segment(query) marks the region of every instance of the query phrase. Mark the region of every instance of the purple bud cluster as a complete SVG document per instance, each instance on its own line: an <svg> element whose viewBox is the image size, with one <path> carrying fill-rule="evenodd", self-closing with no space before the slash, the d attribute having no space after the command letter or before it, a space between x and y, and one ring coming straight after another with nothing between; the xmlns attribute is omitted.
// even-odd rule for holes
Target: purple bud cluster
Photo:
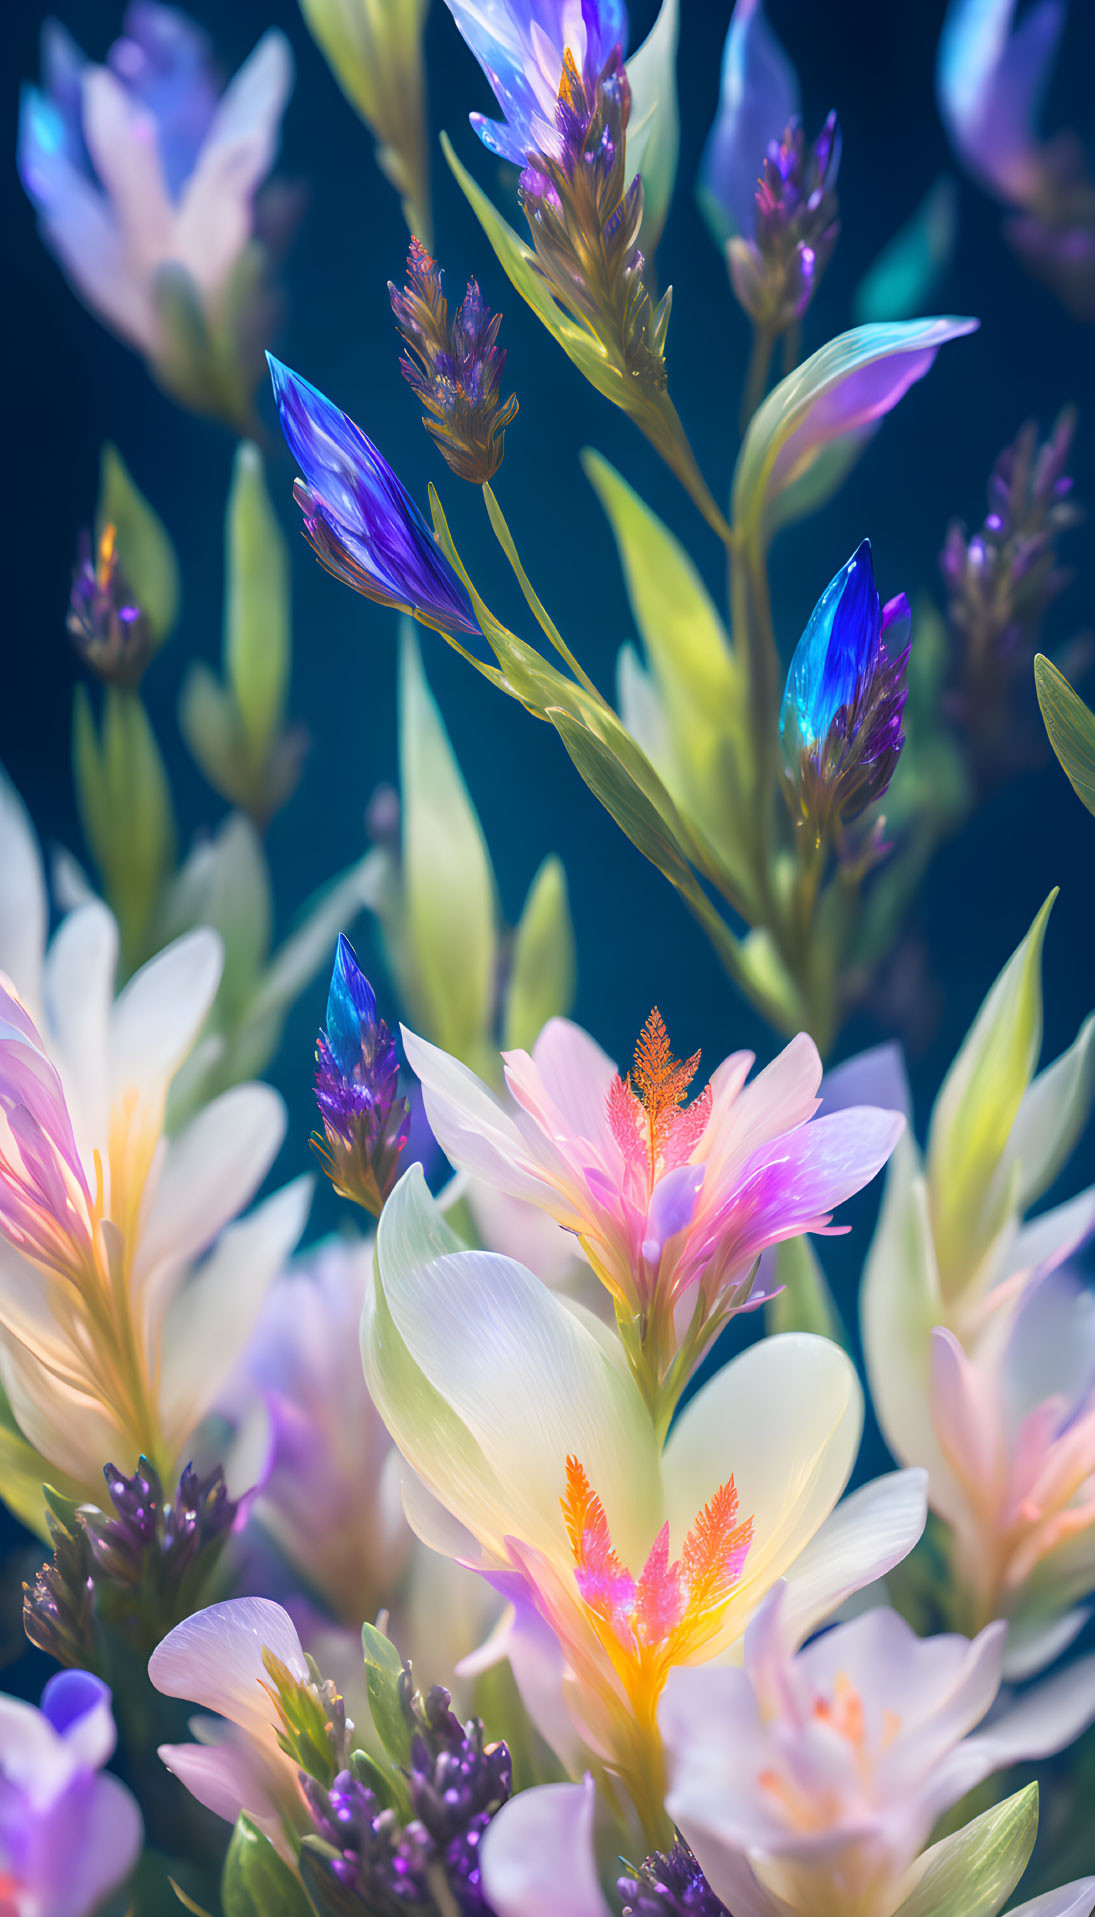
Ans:
<svg viewBox="0 0 1095 1917"><path fill-rule="evenodd" d="M462 1727L451 1710L449 1692L437 1686L412 1705L415 1727L405 1779L410 1815L403 1817L349 1769L340 1772L327 1792L309 1777L300 1780L314 1820L314 1836L304 1843L300 1865L311 1897L325 1917L368 1911L374 1917L439 1917L454 1902L463 1917L491 1917L480 1884L479 1848L485 1829L511 1793L511 1764L505 1744L484 1745L482 1722L474 1720ZM442 1904L435 1893L442 1887L448 1894Z"/></svg>
<svg viewBox="0 0 1095 1917"><path fill-rule="evenodd" d="M656 1853L647 1858L635 1876L623 1876L618 1879L617 1889L623 1905L622 1917L728 1917L725 1908L710 1888L692 1852L682 1839L678 1839L672 1850L666 1853Z"/></svg>
<svg viewBox="0 0 1095 1917"><path fill-rule="evenodd" d="M1018 736L1023 751L1022 730L1014 725L1016 685L1027 686L1032 656L1038 648L1045 613L1072 576L1058 561L1059 536L1082 520L1083 510L1073 498L1073 479L1066 473L1076 422L1071 408L1063 410L1045 443L1040 443L1036 423L1030 420L997 458L987 488L988 513L972 536L958 520L950 523L940 561L947 599L947 620L956 650L954 678L948 697L948 710L967 736L976 772L988 782L1008 769Z"/></svg>
<svg viewBox="0 0 1095 1917"><path fill-rule="evenodd" d="M424 247L412 237L407 264L407 283L401 290L388 282L395 319L408 350L401 360L401 369L429 415L423 422L452 470L472 483L484 484L494 476L503 458L505 428L519 409L516 394L501 402L500 385L506 354L497 344L502 315L490 313L473 278L458 309L450 316L439 269Z"/></svg>
<svg viewBox="0 0 1095 1917"><path fill-rule="evenodd" d="M340 936L328 999L326 1027L317 1036L315 1094L324 1127L324 1138L312 1141L337 1191L377 1216L396 1180L409 1128L409 1105L398 1093L399 1061L395 1044L385 1023L378 1016L375 996L345 936Z"/></svg>
<svg viewBox="0 0 1095 1917"><path fill-rule="evenodd" d="M137 601L118 559L114 526L106 526L94 552L90 535L85 532L80 539L67 616L67 629L85 663L105 682L129 689L138 685L155 647L148 617Z"/></svg>
<svg viewBox="0 0 1095 1917"><path fill-rule="evenodd" d="M841 136L835 112L829 114L814 145L808 147L800 119L791 119L780 140L769 143L756 191L755 229L752 237L736 236L728 242L728 258L735 296L756 326L772 337L780 336L804 317L840 235L836 183L841 158Z"/></svg>

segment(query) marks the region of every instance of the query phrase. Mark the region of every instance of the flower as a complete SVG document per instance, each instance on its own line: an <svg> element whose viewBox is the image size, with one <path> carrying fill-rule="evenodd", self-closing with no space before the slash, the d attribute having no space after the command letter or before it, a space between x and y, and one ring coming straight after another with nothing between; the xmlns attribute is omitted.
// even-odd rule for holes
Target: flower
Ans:
<svg viewBox="0 0 1095 1917"><path fill-rule="evenodd" d="M474 112L469 119L487 149L522 168L532 153L562 159L563 137L556 112L567 52L578 75L599 75L615 50L622 51L627 39L627 15L623 0L489 0L485 7L472 0L446 0L458 28L482 68L506 117L502 124Z"/></svg>
<svg viewBox="0 0 1095 1917"><path fill-rule="evenodd" d="M46 901L37 847L17 795L4 783L0 789L0 964L0 1089L0 1375L18 1425L31 1445L95 1503L106 1459L131 1472L144 1452L164 1478L174 1477L196 1426L212 1405L246 1338L260 1299L303 1226L308 1181L296 1181L235 1223L275 1156L285 1127L282 1101L265 1085L243 1085L214 1100L172 1138L164 1137L168 1088L196 1041L218 986L222 962L221 940L206 928L177 939L137 972L114 1000L118 930L106 907L92 902L70 913L45 949Z"/></svg>
<svg viewBox="0 0 1095 1917"><path fill-rule="evenodd" d="M86 1917L131 1874L142 1844L142 1821L132 1795L116 1777L99 1774L114 1749L115 1733L108 1688L85 1670L57 1673L46 1685L39 1708L14 1697L0 1696L0 1908L13 1917Z"/></svg>
<svg viewBox="0 0 1095 1917"><path fill-rule="evenodd" d="M17 158L23 184L40 215L43 236L81 297L109 328L144 355L164 383L199 408L241 416L259 367L252 336L265 330L270 305L255 269L254 198L275 157L280 121L293 81L292 55L284 35L269 31L219 98L212 53L204 35L182 12L139 0L126 11L124 32L100 67L88 62L62 27L47 21L43 34L44 90L24 89Z"/></svg>
<svg viewBox="0 0 1095 1917"><path fill-rule="evenodd" d="M284 436L305 477L294 485L294 496L304 515L305 533L322 564L344 583L380 604L410 612L423 623L445 632L479 632L467 593L399 479L359 428L321 393L272 356L267 356Z"/></svg>
<svg viewBox="0 0 1095 1917"><path fill-rule="evenodd" d="M762 0L737 0L724 44L718 114L705 148L700 175L700 203L719 247L735 233L748 239L754 231L758 185L768 154L800 114L800 90L796 71L768 24Z"/></svg>
<svg viewBox="0 0 1095 1917"><path fill-rule="evenodd" d="M980 528L971 537L957 519L950 522L940 563L947 596L947 618L958 659L947 706L966 734L981 778L997 777L1024 748L1015 713L1016 694L1027 694L1031 659L1038 646L1045 612L1072 576L1060 563L1056 545L1062 534L1081 521L1084 511L1073 498L1073 481L1066 471L1076 423L1073 409L1063 409L1046 441L1040 445L1037 424L1029 420L996 460L988 484L988 511Z"/></svg>
<svg viewBox="0 0 1095 1917"><path fill-rule="evenodd" d="M427 1116L439 1142L454 1164L513 1197L531 1201L573 1233L613 1300L632 1364L668 1412L696 1359L733 1312L763 1301L753 1284L754 1263L768 1244L828 1225L832 1209L869 1181L889 1156L903 1120L867 1107L811 1122L822 1068L812 1040L802 1034L746 1089L752 1054L736 1053L721 1063L700 1097L684 1102L700 1058L676 1061L657 1011L646 1021L631 1075L621 1080L610 1060L580 1028L560 1018L549 1021L532 1051L504 1053L508 1096L501 1102L463 1065L409 1032L404 1034L408 1059L421 1081Z"/></svg>
<svg viewBox="0 0 1095 1917"><path fill-rule="evenodd" d="M450 1709L450 1693L438 1685L421 1698L413 1695L404 1705L412 1730L405 1776L409 1817L401 1826L372 1790L349 1771L340 1772L328 1792L310 1781L304 1785L319 1842L304 1843L300 1868L319 1911L342 1917L349 1900L361 1910L412 1907L434 1917L452 1906L464 1917L493 1917L481 1890L480 1843L493 1818L511 1794L511 1761L505 1743L485 1744L482 1721L473 1720L463 1727ZM450 1895L444 1902L437 1895L439 1874Z"/></svg>
<svg viewBox="0 0 1095 1917"><path fill-rule="evenodd" d="M1095 1227L1095 1190L1090 1189L1027 1220L1023 1215L1056 1180L1086 1119L1095 1083L1095 1021L1087 1020L1072 1048L1034 1077L1041 1030L1040 953L1051 898L995 984L940 1089L923 1158L909 1131L895 1153L861 1289L863 1339L874 1406L893 1455L928 1469L930 1503L951 1531L952 1604L974 1630L997 1616L1009 1622L1005 1667L1010 1675L1031 1672L1058 1655L1084 1622L1080 1603L1095 1587L1095 1428L1089 1399L1095 1368L1095 1313L1089 1291L1061 1267Z"/></svg>
<svg viewBox="0 0 1095 1917"><path fill-rule="evenodd" d="M481 1572L514 1608L491 1653L508 1655L533 1720L569 1767L586 1751L621 1775L650 1827L660 1823L662 1779L656 1705L670 1667L679 1662L705 1663L729 1653L761 1597L778 1577L799 1568L802 1611L814 1621L910 1548L923 1521L922 1482L908 1474L874 1485L829 1516L849 1473L858 1443L862 1402L853 1367L838 1346L797 1334L764 1339L730 1363L699 1392L676 1422L663 1452L644 1400L606 1333L578 1316L519 1265L495 1254L460 1250L413 1167L394 1192L378 1226L377 1276L362 1319L362 1351L369 1387L407 1463L403 1501L423 1541Z"/></svg>
<svg viewBox="0 0 1095 1917"><path fill-rule="evenodd" d="M519 409L516 394L501 403L499 387L507 353L496 345L502 315L490 313L474 279L469 280L463 302L450 320L440 271L423 246L412 237L407 264L408 283L401 291L388 282L393 311L408 352L399 362L405 377L430 415L423 422L453 472L473 483L486 484L496 473L504 456L504 430Z"/></svg>
<svg viewBox="0 0 1095 1917"><path fill-rule="evenodd" d="M690 1844L712 1890L731 1909L768 1917L854 1911L856 1917L891 1917L925 1867L917 1862L937 1819L984 1778L1022 1759L1044 1757L1071 1742L1095 1714L1095 1657L1084 1661L996 1715L977 1733L999 1687L1005 1629L991 1624L972 1642L961 1636L918 1637L896 1612L875 1608L823 1635L798 1653L782 1619L783 1590L776 1586L746 1633L743 1668L675 1672L662 1703L661 1722L669 1757L667 1810Z"/></svg>
<svg viewBox="0 0 1095 1917"><path fill-rule="evenodd" d="M663 1854L656 1853L646 1858L636 1876L621 1876L616 1883L623 1905L622 1917L727 1917L725 1909L708 1885L693 1854L686 1843L678 1837L671 1850Z"/></svg>
<svg viewBox="0 0 1095 1917"><path fill-rule="evenodd" d="M818 600L793 656L783 697L780 730L786 768L803 821L820 837L832 823L838 829L886 793L903 744L901 720L907 693L904 675L909 653L909 606L903 593L881 608L874 580L869 541L865 540Z"/></svg>
<svg viewBox="0 0 1095 1917"><path fill-rule="evenodd" d="M400 1173L400 1160L409 1133L410 1111L407 1099L398 1097L399 1061L394 1043L384 1022L378 1019L375 996L344 934L339 936L328 999L326 1029L319 1033L316 1046L316 1097L324 1127L324 1140L312 1140L335 1189L377 1216Z"/></svg>
<svg viewBox="0 0 1095 1917"><path fill-rule="evenodd" d="M805 315L840 235L835 185L841 157L841 138L835 113L830 113L815 143L808 148L800 119L792 117L779 139L771 141L765 150L755 197L755 216L746 232L734 235L727 241L727 254L735 296L756 326L770 335L780 335Z"/></svg>
<svg viewBox="0 0 1095 1917"><path fill-rule="evenodd" d="M282 1607L265 1597L233 1598L209 1607L178 1624L155 1649L149 1661L149 1676L155 1688L168 1696L190 1699L222 1718L194 1718L189 1726L198 1742L159 1747L160 1758L200 1803L231 1824L243 1810L285 1856L292 1850L287 1833L308 1829L309 1813L300 1782L300 1752L294 1747L293 1730L303 1721L318 1740L309 1749L331 1783L345 1756L338 1738L345 1735L306 1662L295 1627ZM334 1737L329 1750L322 1748L329 1727Z"/></svg>
<svg viewBox="0 0 1095 1917"><path fill-rule="evenodd" d="M991 194L1019 211L1004 229L1017 253L1079 319L1095 318L1095 183L1088 169L1082 142L1072 132L1062 132L1047 141L1040 138L1038 125L1066 16L1066 6L1051 0L1028 8L1015 28L1016 0L950 0L939 43L935 81L940 113L956 153L971 175Z"/></svg>
<svg viewBox="0 0 1095 1917"><path fill-rule="evenodd" d="M277 1544L308 1589L318 1592L337 1618L359 1636L362 1621L395 1607L414 1541L399 1506L397 1487L390 1468L393 1446L366 1388L360 1361L358 1330L372 1258L372 1243L331 1239L270 1287L232 1392L235 1421L242 1426L256 1401L265 1404L272 1430L270 1463L251 1513Z"/></svg>
<svg viewBox="0 0 1095 1917"><path fill-rule="evenodd" d="M158 1473L145 1457L129 1479L109 1465L104 1472L113 1513L81 1505L66 1526L51 1512L48 1516L55 1557L37 1575L34 1587L24 1586L24 1626L29 1640L64 1664L97 1663L101 1652L100 1625L137 1642L155 1640L194 1605L239 1517L240 1502L230 1498L220 1466L201 1479L190 1465L182 1471L174 1499L165 1500Z"/></svg>
<svg viewBox="0 0 1095 1917"><path fill-rule="evenodd" d="M103 530L94 559L89 535L82 534L69 604L67 628L81 657L107 683L130 688L139 684L156 643L148 617L136 599L118 559L115 527L109 523Z"/></svg>

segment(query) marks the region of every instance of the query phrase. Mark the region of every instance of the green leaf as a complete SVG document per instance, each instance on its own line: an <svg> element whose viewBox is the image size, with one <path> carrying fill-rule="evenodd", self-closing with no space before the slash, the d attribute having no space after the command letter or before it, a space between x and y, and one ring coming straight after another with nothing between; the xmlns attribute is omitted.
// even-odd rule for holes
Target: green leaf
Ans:
<svg viewBox="0 0 1095 1917"><path fill-rule="evenodd" d="M239 749L238 723L232 698L205 662L195 661L188 668L179 697L179 726L191 754L209 782L218 791L223 791L226 782L235 783L234 773L238 769Z"/></svg>
<svg viewBox="0 0 1095 1917"><path fill-rule="evenodd" d="M127 973L148 956L150 929L159 911L164 890L175 864L176 827L166 768L141 699L136 692L106 687L101 730L97 733L87 689L78 686L74 703L73 761L77 800L85 836L101 876L105 895L119 923L122 966Z"/></svg>
<svg viewBox="0 0 1095 1917"><path fill-rule="evenodd" d="M496 969L496 910L494 877L484 836L436 704L428 688L411 622L403 624L400 671L400 765L405 931L414 971L407 997L426 1036L477 1070L491 1051Z"/></svg>
<svg viewBox="0 0 1095 1917"><path fill-rule="evenodd" d="M280 730L284 716L291 650L289 565L285 541L266 488L261 457L257 446L244 442L236 453L226 519L226 593L224 635L225 675L234 692L246 743L257 765L261 766Z"/></svg>
<svg viewBox="0 0 1095 1917"><path fill-rule="evenodd" d="M944 1297L951 1296L973 1277L980 1260L1003 1225L1015 1183L1005 1155L1009 1137L1034 1071L1042 1039L1041 953L1049 914L1057 894L1051 892L1026 936L991 989L943 1083L932 1114L927 1153L933 1224Z"/></svg>
<svg viewBox="0 0 1095 1917"><path fill-rule="evenodd" d="M935 181L910 218L881 251L857 287L852 305L857 324L909 320L923 310L952 258L958 229L958 195L955 180L944 174Z"/></svg>
<svg viewBox="0 0 1095 1917"><path fill-rule="evenodd" d="M311 1905L298 1879L267 1837L260 1832L245 1814L241 1814L235 1825L224 1868L221 1889L224 1917L311 1917Z"/></svg>
<svg viewBox="0 0 1095 1917"><path fill-rule="evenodd" d="M1037 695L1050 743L1075 792L1089 811L1095 814L1095 716L1056 667L1041 653L1033 660Z"/></svg>
<svg viewBox="0 0 1095 1917"><path fill-rule="evenodd" d="M547 713L584 781L639 851L681 890L696 890L694 876L677 842L667 831L663 817L643 788L639 786L608 744L568 712L553 708Z"/></svg>
<svg viewBox="0 0 1095 1917"><path fill-rule="evenodd" d="M802 1331L824 1336L848 1349L848 1336L809 1235L780 1243L775 1252L775 1282L783 1287L764 1309L767 1332Z"/></svg>
<svg viewBox="0 0 1095 1917"><path fill-rule="evenodd" d="M646 39L626 63L626 72L631 91L631 109L627 139L628 178L639 172L643 186L643 214L639 243L646 260L652 259L666 222L678 168L680 133L676 72L679 31L679 0L662 0L658 15Z"/></svg>
<svg viewBox="0 0 1095 1917"><path fill-rule="evenodd" d="M402 1701L404 1660L386 1635L371 1623L363 1625L362 1638L366 1683L373 1726L385 1752L397 1767L404 1769L409 1766L412 1732Z"/></svg>
<svg viewBox="0 0 1095 1917"><path fill-rule="evenodd" d="M96 539L100 539L107 524L115 527L120 565L148 619L156 644L162 643L177 621L180 592L179 568L173 544L160 518L138 489L116 447L107 442L102 449L99 500L96 515Z"/></svg>
<svg viewBox="0 0 1095 1917"><path fill-rule="evenodd" d="M732 515L736 533L762 550L775 527L820 506L835 488L882 419L930 368L942 344L977 329L978 321L964 318L935 318L858 327L828 342L779 383L754 414L737 460L732 491Z"/></svg>
<svg viewBox="0 0 1095 1917"><path fill-rule="evenodd" d="M504 1048L530 1050L536 1038L550 1018L567 1014L573 1001L576 963L574 935L569 908L565 870L560 860L553 855L544 860L531 885L516 931L504 1012Z"/></svg>
<svg viewBox="0 0 1095 1917"><path fill-rule="evenodd" d="M1022 1875L1032 1851L1038 1824L1038 1785L1034 1783L982 1814L961 1830L932 1847L913 1869L919 1872L915 1886L895 1912L895 1917L995 1917Z"/></svg>

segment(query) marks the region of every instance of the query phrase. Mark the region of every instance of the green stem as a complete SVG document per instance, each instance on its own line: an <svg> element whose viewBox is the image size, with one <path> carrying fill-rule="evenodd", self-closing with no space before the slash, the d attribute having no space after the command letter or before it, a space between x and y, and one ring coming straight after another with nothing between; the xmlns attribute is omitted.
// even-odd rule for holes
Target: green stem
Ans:
<svg viewBox="0 0 1095 1917"><path fill-rule="evenodd" d="M743 437L751 420L764 398L767 388L769 370L775 337L769 328L755 324L750 356L739 416L739 428Z"/></svg>

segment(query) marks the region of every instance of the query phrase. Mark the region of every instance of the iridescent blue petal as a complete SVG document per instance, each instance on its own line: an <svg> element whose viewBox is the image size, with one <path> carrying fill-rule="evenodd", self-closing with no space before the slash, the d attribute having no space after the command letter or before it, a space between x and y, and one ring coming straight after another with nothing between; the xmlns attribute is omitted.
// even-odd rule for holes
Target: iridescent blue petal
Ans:
<svg viewBox="0 0 1095 1917"><path fill-rule="evenodd" d="M873 575L869 540L864 540L844 568L834 577L815 606L791 661L781 715L781 736L793 729L803 745L810 746L824 739L839 709L853 705L859 687L878 655L881 629L881 609Z"/></svg>
<svg viewBox="0 0 1095 1917"><path fill-rule="evenodd" d="M628 25L625 0L446 0L458 28L485 73L505 118L502 124L472 113L471 123L488 149L522 167L531 152L554 152L557 140L553 116L565 49L570 48L580 70L603 67L615 46L626 47Z"/></svg>
<svg viewBox="0 0 1095 1917"><path fill-rule="evenodd" d="M375 994L357 962L356 957L345 935L340 934L330 986L326 1014L326 1035L331 1052L341 1072L348 1077L360 1060L363 1028L374 1026L377 1011Z"/></svg>
<svg viewBox="0 0 1095 1917"><path fill-rule="evenodd" d="M304 502L309 535L325 564L359 590L383 603L403 608L446 630L479 632L466 591L398 477L366 435L320 391L268 354L268 361L283 432L310 495ZM313 520L322 522L317 539Z"/></svg>
<svg viewBox="0 0 1095 1917"><path fill-rule="evenodd" d="M769 144L779 141L790 121L801 113L798 74L766 21L762 0L737 0L725 43L718 114L707 143L701 166L699 191L702 208L720 245L735 232L750 238L754 228L756 190Z"/></svg>

